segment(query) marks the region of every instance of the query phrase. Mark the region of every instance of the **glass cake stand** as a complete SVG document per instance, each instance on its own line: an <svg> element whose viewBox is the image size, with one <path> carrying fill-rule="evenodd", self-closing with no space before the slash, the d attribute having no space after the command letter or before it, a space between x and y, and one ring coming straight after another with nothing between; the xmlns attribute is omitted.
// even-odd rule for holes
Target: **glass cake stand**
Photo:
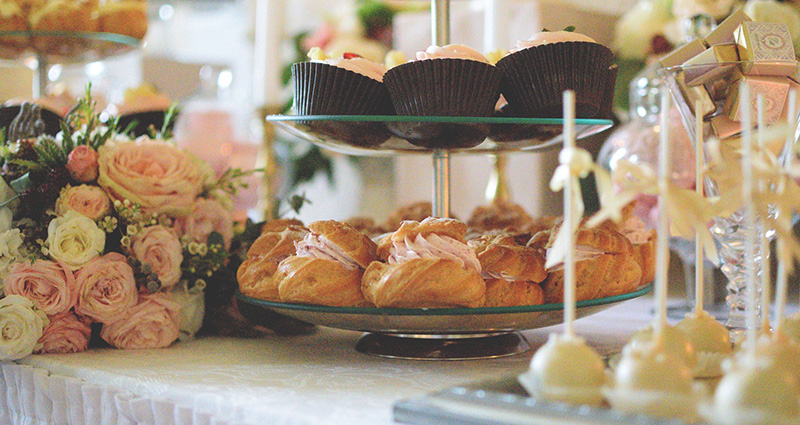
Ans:
<svg viewBox="0 0 800 425"><path fill-rule="evenodd" d="M508 307L449 308L389 308L367 307L340 307L274 302L246 296L237 291L236 297L238 302L252 308L242 310L246 317L256 323L260 322L263 315L279 314L307 323L340 329L367 332L358 341L355 348L359 352L386 357L431 360L451 360L500 357L521 353L531 348L519 331L547 327L563 323L563 303ZM652 290L652 284L647 284L630 293L576 302L576 318L590 316L625 301L645 295Z"/></svg>
<svg viewBox="0 0 800 425"><path fill-rule="evenodd" d="M36 71L37 78L34 82L34 98L44 94L47 82L47 74L50 66L56 64L90 63L133 51L139 47L141 43L139 39L119 34L99 32L26 31L0 31L0 60L22 63Z"/></svg>

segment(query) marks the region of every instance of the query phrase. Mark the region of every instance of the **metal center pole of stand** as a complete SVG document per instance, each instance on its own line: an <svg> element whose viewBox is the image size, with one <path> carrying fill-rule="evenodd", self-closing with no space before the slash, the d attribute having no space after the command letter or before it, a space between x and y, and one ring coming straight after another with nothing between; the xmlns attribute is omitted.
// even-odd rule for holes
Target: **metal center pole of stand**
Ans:
<svg viewBox="0 0 800 425"><path fill-rule="evenodd" d="M450 217L450 169L449 152L445 150L437 150L433 151L433 179L434 177L432 211L433 215L439 217ZM432 30L432 44L442 46L449 44L450 36L449 0L433 0L431 4Z"/></svg>
<svg viewBox="0 0 800 425"><path fill-rule="evenodd" d="M33 79L32 92L32 99L38 99L47 95L46 90L48 83L48 79L49 65L46 59L43 55L37 55L37 69Z"/></svg>
<svg viewBox="0 0 800 425"><path fill-rule="evenodd" d="M450 175L449 170L450 159L448 151L436 149L433 153L433 162L434 176L432 211L434 217L450 217L450 183L449 179Z"/></svg>

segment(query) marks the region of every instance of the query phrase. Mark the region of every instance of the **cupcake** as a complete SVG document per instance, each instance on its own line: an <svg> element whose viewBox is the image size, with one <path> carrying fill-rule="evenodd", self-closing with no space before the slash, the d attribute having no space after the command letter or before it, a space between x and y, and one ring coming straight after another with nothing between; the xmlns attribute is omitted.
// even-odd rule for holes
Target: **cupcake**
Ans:
<svg viewBox="0 0 800 425"><path fill-rule="evenodd" d="M432 46L416 55L416 59L391 69L386 73L385 82L395 109L398 115L416 116L491 117L500 93L500 83L501 71L490 63L482 54L469 47L461 45L448 45L443 47ZM489 124L405 123L401 125L389 125L392 132L418 146L435 149L454 149L475 147L488 136Z"/></svg>
<svg viewBox="0 0 800 425"><path fill-rule="evenodd" d="M383 83L383 77L386 70L381 64L374 63L355 54L346 54L340 58L329 58L317 47L309 52L310 61L292 64L291 70L294 83L294 107L297 115L394 115L388 93ZM361 147L368 147L378 145L386 141L390 136L383 123L342 121L304 121L300 122L324 138L331 138Z"/></svg>
<svg viewBox="0 0 800 425"><path fill-rule="evenodd" d="M590 118L596 116L607 101L606 97L612 92L608 89L611 78L608 73L616 73L611 69L613 58L613 52L587 36L569 31L535 33L529 40L517 42L517 47L497 63L497 67L503 71L501 90L513 111L527 117L553 118L562 116L562 93L569 89L575 91L576 103L576 118Z"/></svg>

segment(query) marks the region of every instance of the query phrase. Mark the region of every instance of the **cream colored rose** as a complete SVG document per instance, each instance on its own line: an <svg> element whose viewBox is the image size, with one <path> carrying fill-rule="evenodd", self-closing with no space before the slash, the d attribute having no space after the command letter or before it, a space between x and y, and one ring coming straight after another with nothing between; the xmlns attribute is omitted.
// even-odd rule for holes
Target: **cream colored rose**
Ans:
<svg viewBox="0 0 800 425"><path fill-rule="evenodd" d="M202 326L203 320L205 313L205 304L204 291L206 284L202 281L194 285L191 289L187 289L187 283L183 281L176 285L172 288L171 292L173 300L181 306L180 311L180 316L179 339L183 341L193 338Z"/></svg>
<svg viewBox="0 0 800 425"><path fill-rule="evenodd" d="M674 0L672 8L673 14L679 19L691 18L696 15L707 15L718 21L725 18L731 11L735 0Z"/></svg>
<svg viewBox="0 0 800 425"><path fill-rule="evenodd" d="M136 259L150 267L152 271L158 275L162 287L168 288L176 284L181 276L181 264L183 260L182 246L177 235L173 230L157 225L147 227L132 237L132 250Z"/></svg>
<svg viewBox="0 0 800 425"><path fill-rule="evenodd" d="M93 220L70 209L63 215L52 220L48 227L47 243L50 257L65 264L72 270L78 269L103 252L105 244L106 233L99 228Z"/></svg>
<svg viewBox="0 0 800 425"><path fill-rule="evenodd" d="M74 186L69 185L61 190L60 194L55 206L55 211L57 215L62 216L68 211L73 210L95 221L98 221L110 213L112 206L111 200L103 189L97 186L86 185Z"/></svg>
<svg viewBox="0 0 800 425"><path fill-rule="evenodd" d="M22 234L20 230L15 228L6 231L0 234L0 294L3 293L3 282L10 272L11 264L22 258L24 253Z"/></svg>
<svg viewBox="0 0 800 425"><path fill-rule="evenodd" d="M206 243L209 235L215 231L221 234L226 247L229 247L233 237L233 219L231 210L224 207L221 203L210 199L198 198L189 214L176 220L174 226L177 232L181 235L189 236L192 240L202 243Z"/></svg>
<svg viewBox="0 0 800 425"><path fill-rule="evenodd" d="M22 358L30 354L41 346L38 342L49 321L45 313L37 309L32 301L20 295L10 295L0 300L0 360L8 361Z"/></svg>
<svg viewBox="0 0 800 425"><path fill-rule="evenodd" d="M140 205L145 212L165 213L171 216L182 216L187 214L206 183L214 176L209 165L190 154L177 148L166 141L140 138L131 142L117 141L108 143L99 149L99 174L98 183L106 190L112 198L122 200L127 199Z"/></svg>
<svg viewBox="0 0 800 425"><path fill-rule="evenodd" d="M657 2L639 1L623 15L621 19L617 22L613 44L613 48L618 55L627 59L646 59L651 49L651 40L655 35L662 34L666 25L673 19L669 7Z"/></svg>
<svg viewBox="0 0 800 425"><path fill-rule="evenodd" d="M179 318L180 305L173 301L168 293L158 292L151 294L144 294L140 295L138 304L127 311L121 319L111 324L104 324L100 333L101 338L116 348L129 349L158 348L166 347L178 338L180 317Z"/></svg>

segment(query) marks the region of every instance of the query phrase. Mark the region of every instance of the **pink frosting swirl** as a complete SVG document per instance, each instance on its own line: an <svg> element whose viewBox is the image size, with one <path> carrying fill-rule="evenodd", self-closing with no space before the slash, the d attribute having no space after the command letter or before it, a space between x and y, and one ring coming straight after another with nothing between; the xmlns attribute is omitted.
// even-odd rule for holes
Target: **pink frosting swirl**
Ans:
<svg viewBox="0 0 800 425"><path fill-rule="evenodd" d="M517 41L516 48L510 51L514 52L528 48L548 44L562 42L587 42L596 43L596 41L590 37L582 34L569 31L544 31L533 35L530 39L526 40Z"/></svg>
<svg viewBox="0 0 800 425"><path fill-rule="evenodd" d="M75 279L70 269L62 263L45 260L37 260L32 263L28 261L19 262L14 265L5 281L5 291L6 295L14 294L23 296L31 300L41 310L48 315L55 315L69 311L76 303L77 293L75 289Z"/></svg>
<svg viewBox="0 0 800 425"><path fill-rule="evenodd" d="M444 46L438 46L434 45L430 46L423 52L417 52L416 56L417 60L451 58L472 60L485 63L489 63L488 59L482 54L473 48L463 45L452 44Z"/></svg>
<svg viewBox="0 0 800 425"><path fill-rule="evenodd" d="M361 57L355 57L353 58L335 58L325 59L324 61L312 60L312 62L321 62L351 71L378 81L383 81L383 77L387 70L383 65L373 62Z"/></svg>
<svg viewBox="0 0 800 425"><path fill-rule="evenodd" d="M173 301L168 293L157 292L152 294L140 294L138 304L125 312L124 316L115 322L103 326L100 333L101 338L113 346L124 349L164 348L176 340L179 334L179 324L180 304Z"/></svg>
<svg viewBox="0 0 800 425"><path fill-rule="evenodd" d="M109 253L103 256L97 257L88 263L76 273L76 285L77 301L75 309L77 313L91 318L96 321L104 323L110 323L120 319L128 309L137 304L137 293L133 270L124 256L118 253Z"/></svg>
<svg viewBox="0 0 800 425"><path fill-rule="evenodd" d="M426 236L418 235L413 239L406 237L403 242L395 242L391 250L391 254L388 259L388 263L391 264L417 258L440 258L459 262L465 268L471 268L480 273L481 269L480 263L474 251L466 244L447 236L441 236L434 234L430 234Z"/></svg>
<svg viewBox="0 0 800 425"><path fill-rule="evenodd" d="M348 255L340 248L322 235L309 233L300 241L295 243L297 256L306 257L318 258L332 261L336 261L340 263L349 270L354 270L360 267L353 258Z"/></svg>
<svg viewBox="0 0 800 425"><path fill-rule="evenodd" d="M41 337L38 342L42 347L35 352L40 353L73 353L82 352L87 349L91 331L88 320L80 318L73 313L63 313L58 315L49 317L50 322L45 328Z"/></svg>

